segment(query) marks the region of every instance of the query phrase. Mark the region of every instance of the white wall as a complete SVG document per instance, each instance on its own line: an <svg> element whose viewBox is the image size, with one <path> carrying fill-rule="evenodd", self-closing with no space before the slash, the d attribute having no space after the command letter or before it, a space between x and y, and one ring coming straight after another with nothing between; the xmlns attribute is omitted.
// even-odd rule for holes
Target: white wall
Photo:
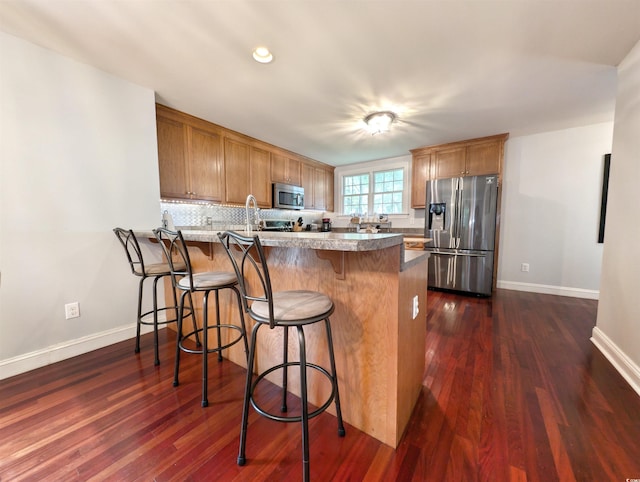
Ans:
<svg viewBox="0 0 640 482"><path fill-rule="evenodd" d="M510 137L506 143L502 201L501 231L497 287L512 289L590 298L597 298L600 281L602 244L597 244L604 158L604 154L611 152L613 123L604 123L520 137ZM529 263L530 272L521 272L521 263Z"/></svg>
<svg viewBox="0 0 640 482"><path fill-rule="evenodd" d="M593 332L593 341L640 395L640 156L640 43L639 41L618 67L618 84L607 212L599 305L596 326Z"/></svg>
<svg viewBox="0 0 640 482"><path fill-rule="evenodd" d="M503 288L597 299L599 293L602 244L597 244L604 158L604 154L611 152L613 126L611 122L525 136L510 137L505 144L505 162L502 187L501 230L497 286ZM340 175L360 168L364 170L382 168L393 163L406 163L410 173L411 159L411 155L339 167L335 171L336 208L339 206L340 186ZM424 228L424 209L409 209L408 215L392 217L393 228ZM335 227L348 226L348 217L336 217ZM521 263L529 263L529 273L521 272Z"/></svg>
<svg viewBox="0 0 640 482"><path fill-rule="evenodd" d="M159 188L157 164L154 92L145 89L0 32L0 221L0 379L39 366L133 336L135 319L137 279L131 275L122 250L111 230L116 226L154 227L159 221ZM81 318L64 320L64 303L80 301Z"/></svg>

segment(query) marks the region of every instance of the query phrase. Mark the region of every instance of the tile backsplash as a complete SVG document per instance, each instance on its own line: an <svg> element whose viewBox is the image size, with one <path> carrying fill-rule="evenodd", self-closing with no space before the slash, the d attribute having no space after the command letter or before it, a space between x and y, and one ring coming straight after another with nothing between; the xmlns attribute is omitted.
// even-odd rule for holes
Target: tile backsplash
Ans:
<svg viewBox="0 0 640 482"><path fill-rule="evenodd" d="M166 209L171 215L175 226L181 228L185 227L207 229L224 229L231 226L244 226L246 222L245 208L237 206L228 206L216 204L169 201L160 200L159 224ZM259 209L260 219L289 220L294 221L302 216L304 224L320 223L323 216L323 211L300 210L302 211L277 209Z"/></svg>

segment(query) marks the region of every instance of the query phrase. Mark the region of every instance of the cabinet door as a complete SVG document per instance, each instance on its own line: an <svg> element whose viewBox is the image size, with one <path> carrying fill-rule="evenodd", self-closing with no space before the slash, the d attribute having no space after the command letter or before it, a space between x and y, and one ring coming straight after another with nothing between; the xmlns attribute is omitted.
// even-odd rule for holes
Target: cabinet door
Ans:
<svg viewBox="0 0 640 482"><path fill-rule="evenodd" d="M186 164L187 162L186 151L187 147L186 136L186 126L179 122L158 117L157 123L158 158L159 162L160 188L161 197L166 198L190 199L190 188L187 177L188 173Z"/></svg>
<svg viewBox="0 0 640 482"><path fill-rule="evenodd" d="M325 170L325 182L326 204L326 210L332 212L334 211L334 174L333 170Z"/></svg>
<svg viewBox="0 0 640 482"><path fill-rule="evenodd" d="M419 155L414 155L412 161L412 178L411 201L411 208L425 208L426 198L426 183L430 178L430 166L431 154L421 154Z"/></svg>
<svg viewBox="0 0 640 482"><path fill-rule="evenodd" d="M218 133L203 130L192 127L189 130L190 152L189 173L192 197L197 199L211 201L222 201L224 197L222 139Z"/></svg>
<svg viewBox="0 0 640 482"><path fill-rule="evenodd" d="M264 149L260 149L255 147L251 147L250 152L250 191L256 199L259 206L266 208L270 208L272 204L272 197L270 163L270 153Z"/></svg>
<svg viewBox="0 0 640 482"><path fill-rule="evenodd" d="M287 172L289 180L289 183L294 185L301 186L301 178L302 162L296 159L288 158L287 168Z"/></svg>
<svg viewBox="0 0 640 482"><path fill-rule="evenodd" d="M301 186L301 176L302 162L298 160L289 158L289 157L277 154L272 154L271 168L272 178L273 182L278 182L300 186Z"/></svg>
<svg viewBox="0 0 640 482"><path fill-rule="evenodd" d="M315 209L322 210L326 210L327 207L326 202L326 189L325 170L320 168L314 168L314 195Z"/></svg>
<svg viewBox="0 0 640 482"><path fill-rule="evenodd" d="M244 204L250 188L249 178L250 158L250 146L246 144L225 137L225 149L224 153L225 165L225 178L226 196L225 201L231 203Z"/></svg>
<svg viewBox="0 0 640 482"><path fill-rule="evenodd" d="M464 176L466 169L466 149L465 146L435 151L432 158L433 166L433 172L434 178L448 178L460 176Z"/></svg>
<svg viewBox="0 0 640 482"><path fill-rule="evenodd" d="M467 175L473 175L496 174L500 173L500 160L502 148L499 141L490 142L467 146Z"/></svg>
<svg viewBox="0 0 640 482"><path fill-rule="evenodd" d="M314 209L316 205L315 200L315 195L314 190L315 184L314 180L315 170L314 166L307 164L302 164L302 173L301 184L304 189L305 197L304 201L305 209Z"/></svg>

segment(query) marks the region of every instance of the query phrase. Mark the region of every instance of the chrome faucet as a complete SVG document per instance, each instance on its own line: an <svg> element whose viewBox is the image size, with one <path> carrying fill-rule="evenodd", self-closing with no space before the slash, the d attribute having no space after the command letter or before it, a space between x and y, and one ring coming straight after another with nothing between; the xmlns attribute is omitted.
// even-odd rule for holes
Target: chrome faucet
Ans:
<svg viewBox="0 0 640 482"><path fill-rule="evenodd" d="M251 224L249 216L249 210L252 201L255 211L255 217L259 218L259 209L256 198L251 194L249 194L246 199L245 207L246 221L246 232L251 234ZM257 224L259 225L259 219L257 218Z"/></svg>

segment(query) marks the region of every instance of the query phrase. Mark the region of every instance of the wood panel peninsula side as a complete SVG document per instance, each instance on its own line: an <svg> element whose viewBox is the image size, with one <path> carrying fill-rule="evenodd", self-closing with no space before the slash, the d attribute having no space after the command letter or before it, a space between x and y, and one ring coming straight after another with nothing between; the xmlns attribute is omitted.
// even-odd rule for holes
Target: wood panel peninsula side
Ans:
<svg viewBox="0 0 640 482"><path fill-rule="evenodd" d="M425 362L427 276L427 253L423 251L404 251L403 235L390 234L258 232L267 255L274 290L309 289L325 293L332 298L336 308L331 318L342 409L344 421L396 449L421 391ZM182 231L188 243L195 271L233 270L215 231ZM264 337L266 330L261 333L257 353L257 371L277 363L282 357L282 334L278 330ZM310 326L307 336L307 356L310 361L328 367L326 340L321 326ZM309 402L315 405L323 404L331 388L325 378L309 370ZM238 317L236 300L227 292L220 295L222 323L237 322ZM246 360L240 343L225 353L226 358L246 368ZM292 372L288 389L299 397L299 386ZM290 358L297 358L297 341L290 335ZM414 319L412 311L413 299L417 295L419 312ZM150 231L137 231L136 235L153 237ZM272 382L280 385L278 372ZM333 405L329 410L335 412Z"/></svg>

